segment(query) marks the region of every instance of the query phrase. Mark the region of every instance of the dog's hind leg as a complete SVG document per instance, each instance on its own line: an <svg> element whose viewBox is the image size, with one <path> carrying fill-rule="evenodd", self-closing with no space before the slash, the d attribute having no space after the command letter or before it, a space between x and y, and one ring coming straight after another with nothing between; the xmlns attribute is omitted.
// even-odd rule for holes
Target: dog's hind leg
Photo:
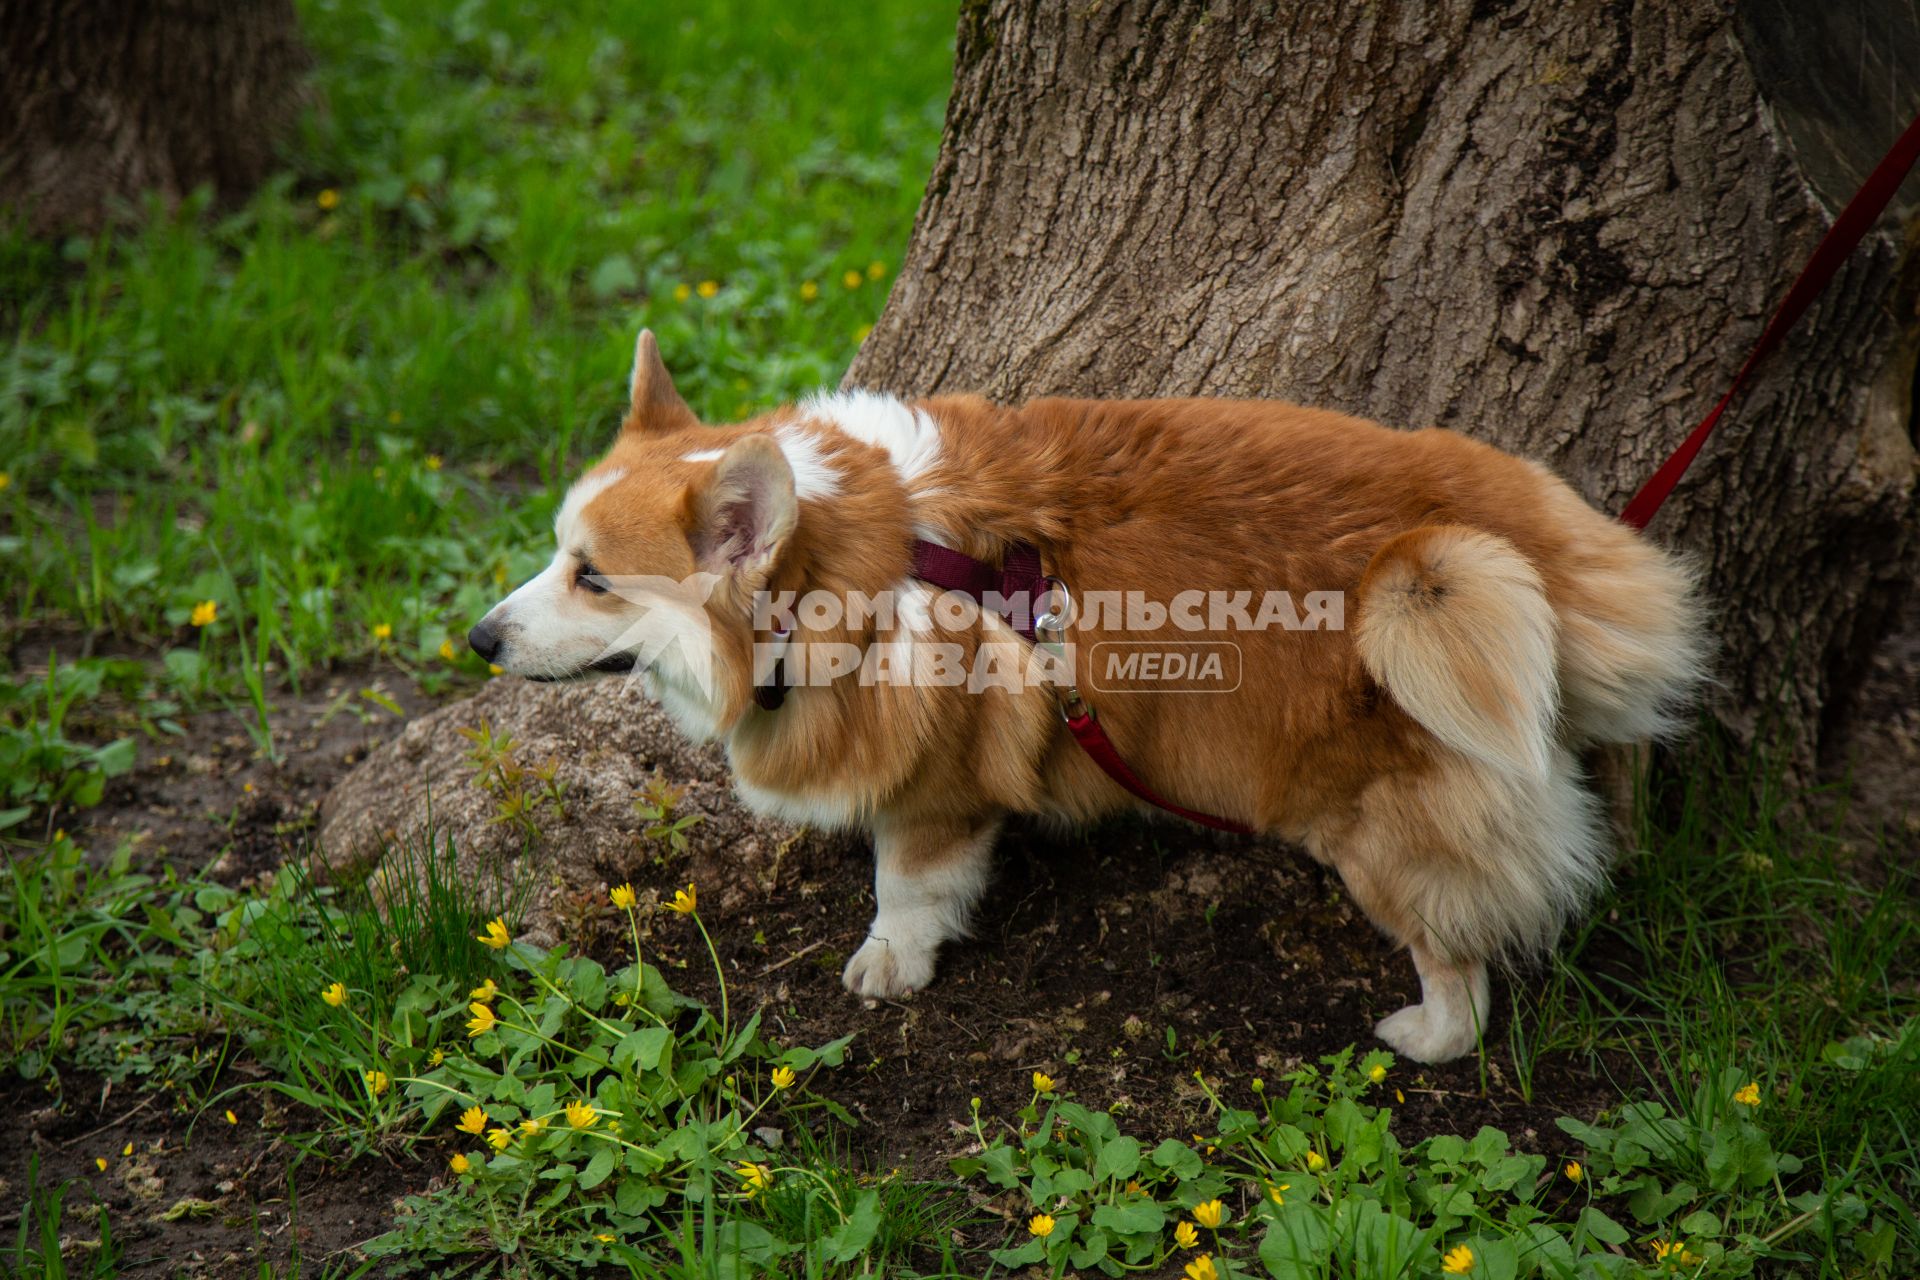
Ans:
<svg viewBox="0 0 1920 1280"><path fill-rule="evenodd" d="M1488 1029L1487 963L1541 954L1553 943L1564 920L1589 902L1604 881L1605 848L1597 801L1581 787L1572 755L1557 747L1549 754L1547 780L1535 782L1451 753L1438 752L1430 767L1380 779L1339 827L1321 833L1308 847L1338 870L1355 901L1384 932L1408 946L1420 978L1422 1000L1381 1020L1375 1031L1397 1051L1419 1061L1439 1062L1469 1052Z"/></svg>
<svg viewBox="0 0 1920 1280"><path fill-rule="evenodd" d="M1381 1020L1375 1027L1375 1034L1402 1055L1424 1063L1446 1061L1471 1051L1485 1031L1489 1004L1487 968L1484 960L1458 961L1448 959L1437 950L1430 939L1424 937L1409 944L1421 986L1421 1003L1403 1008Z"/></svg>
<svg viewBox="0 0 1920 1280"><path fill-rule="evenodd" d="M934 976L937 951L943 942L965 935L972 910L986 887L991 865L991 850L1001 822L996 818L971 823L883 818L875 823L875 894L878 909L865 941L845 967L842 980L849 991L864 997L897 997L925 987Z"/></svg>

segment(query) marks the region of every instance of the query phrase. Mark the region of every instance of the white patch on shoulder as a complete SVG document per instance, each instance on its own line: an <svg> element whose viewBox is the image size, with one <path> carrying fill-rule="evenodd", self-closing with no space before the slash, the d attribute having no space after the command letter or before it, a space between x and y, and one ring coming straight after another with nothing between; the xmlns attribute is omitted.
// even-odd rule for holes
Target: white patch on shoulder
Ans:
<svg viewBox="0 0 1920 1280"><path fill-rule="evenodd" d="M688 462L702 462L715 461L723 456L724 451L720 449L710 449L697 451L683 455L681 460Z"/></svg>
<svg viewBox="0 0 1920 1280"><path fill-rule="evenodd" d="M942 452L939 426L931 414L910 407L895 396L862 390L831 393L819 393L803 401L799 407L801 413L826 420L844 434L886 452L899 477L908 488L938 463Z"/></svg>
<svg viewBox="0 0 1920 1280"><path fill-rule="evenodd" d="M584 507L606 489L626 475L625 468L614 467L587 475L575 483L568 492L556 516L554 526L556 541L563 552L567 550L580 514Z"/></svg>
<svg viewBox="0 0 1920 1280"><path fill-rule="evenodd" d="M826 459L819 436L812 432L800 429L796 423L786 423L775 429L774 435L793 473L796 497L801 500L831 497L840 492L839 473Z"/></svg>

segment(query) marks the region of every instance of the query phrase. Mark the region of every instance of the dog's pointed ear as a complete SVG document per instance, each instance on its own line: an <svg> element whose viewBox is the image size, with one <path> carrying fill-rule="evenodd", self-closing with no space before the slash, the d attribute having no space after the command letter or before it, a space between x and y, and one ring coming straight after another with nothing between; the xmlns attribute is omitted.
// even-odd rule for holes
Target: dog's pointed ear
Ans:
<svg viewBox="0 0 1920 1280"><path fill-rule="evenodd" d="M623 423L622 432L669 432L700 425L697 418L677 391L660 355L658 345L650 329L642 328L638 335L630 380L630 409Z"/></svg>
<svg viewBox="0 0 1920 1280"><path fill-rule="evenodd" d="M719 458L704 486L693 494L689 540L697 564L704 570L733 576L754 588L763 583L798 524L794 472L771 435L757 434L742 437Z"/></svg>

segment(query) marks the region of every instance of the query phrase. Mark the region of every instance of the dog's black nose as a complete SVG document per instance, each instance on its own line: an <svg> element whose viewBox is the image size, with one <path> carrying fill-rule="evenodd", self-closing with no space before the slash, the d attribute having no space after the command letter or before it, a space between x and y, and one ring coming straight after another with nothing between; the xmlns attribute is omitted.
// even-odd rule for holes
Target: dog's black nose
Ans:
<svg viewBox="0 0 1920 1280"><path fill-rule="evenodd" d="M467 637L470 648L484 660L491 662L500 649L501 641L494 631L489 628L484 619L471 629Z"/></svg>

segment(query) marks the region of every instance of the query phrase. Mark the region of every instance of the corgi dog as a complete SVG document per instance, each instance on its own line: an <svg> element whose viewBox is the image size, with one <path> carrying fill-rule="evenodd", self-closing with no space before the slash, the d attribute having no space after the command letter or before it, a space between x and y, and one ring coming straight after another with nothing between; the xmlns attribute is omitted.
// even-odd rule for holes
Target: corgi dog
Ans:
<svg viewBox="0 0 1920 1280"><path fill-rule="evenodd" d="M860 391L820 395L734 426L703 426L673 386L651 333L640 332L624 421L609 453L572 486L558 512L553 561L473 626L471 648L510 672L544 680L634 671L686 735L723 744L745 804L790 821L868 832L874 842L876 915L843 980L860 997L902 997L930 983L941 944L962 934L989 881L994 837L1009 814L1074 825L1151 807L1069 732L1062 706L1088 707L1130 775L1195 812L1287 839L1335 870L1368 918L1412 955L1421 1001L1380 1020L1376 1034L1405 1057L1437 1063L1472 1051L1488 1025L1488 965L1541 953L1604 884L1610 855L1599 803L1582 782L1582 751L1669 735L1702 676L1707 644L1693 575L1683 563L1591 506L1544 467L1443 429L1406 431L1274 401L1041 399L1009 408L966 394L911 401ZM1050 598L1032 640L1019 613L916 578L917 547L992 567L1034 548Z"/></svg>

